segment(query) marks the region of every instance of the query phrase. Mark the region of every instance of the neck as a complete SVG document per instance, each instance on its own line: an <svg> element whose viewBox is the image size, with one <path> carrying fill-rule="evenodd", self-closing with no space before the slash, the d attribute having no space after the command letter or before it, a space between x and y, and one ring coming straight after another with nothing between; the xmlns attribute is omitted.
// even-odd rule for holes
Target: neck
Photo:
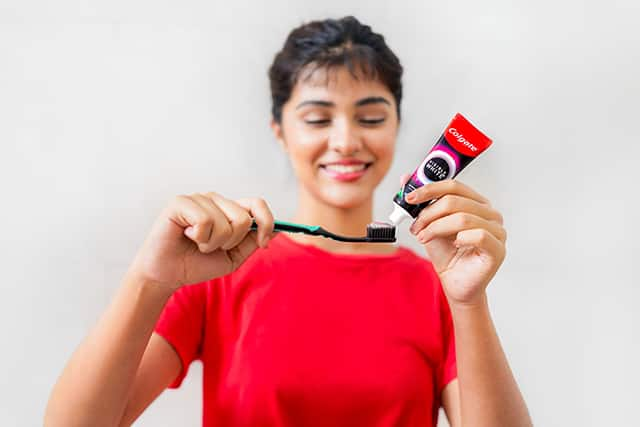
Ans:
<svg viewBox="0 0 640 427"><path fill-rule="evenodd" d="M373 214L373 198L371 197L358 206L347 208L335 207L322 202L308 193L305 189L301 188L299 192L298 205L294 221L298 223L309 225L318 225L333 233L351 237L360 237L366 235L367 225L372 222ZM306 244L310 244L331 252L344 253L391 253L397 249L392 245L380 243L356 243L338 242L326 238L296 234L290 234L289 237L295 240Z"/></svg>

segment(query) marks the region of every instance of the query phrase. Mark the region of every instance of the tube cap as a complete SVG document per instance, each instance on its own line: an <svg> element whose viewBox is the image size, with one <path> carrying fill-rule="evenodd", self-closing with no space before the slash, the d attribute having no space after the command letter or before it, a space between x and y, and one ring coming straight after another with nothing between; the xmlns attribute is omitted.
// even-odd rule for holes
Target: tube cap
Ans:
<svg viewBox="0 0 640 427"><path fill-rule="evenodd" d="M400 206L395 203L394 204L394 208L392 212L389 216L389 220L396 226L397 226L403 221L408 218L412 218L410 214L407 212Z"/></svg>

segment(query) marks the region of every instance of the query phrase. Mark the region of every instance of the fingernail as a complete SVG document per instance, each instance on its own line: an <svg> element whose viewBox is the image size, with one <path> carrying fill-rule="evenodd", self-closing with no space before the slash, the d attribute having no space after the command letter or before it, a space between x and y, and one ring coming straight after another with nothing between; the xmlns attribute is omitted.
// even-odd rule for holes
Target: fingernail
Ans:
<svg viewBox="0 0 640 427"><path fill-rule="evenodd" d="M409 202L415 201L416 197L417 196L413 193L415 192L410 192L412 193L408 193L405 197L405 200Z"/></svg>

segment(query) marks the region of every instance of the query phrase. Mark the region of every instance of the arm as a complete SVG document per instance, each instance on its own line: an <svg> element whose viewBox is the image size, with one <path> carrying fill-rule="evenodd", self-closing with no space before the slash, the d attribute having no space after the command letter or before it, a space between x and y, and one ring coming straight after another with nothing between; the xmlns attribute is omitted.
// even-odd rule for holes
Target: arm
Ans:
<svg viewBox="0 0 640 427"><path fill-rule="evenodd" d="M119 425L124 426L130 426L144 411L166 388L178 375L182 369L180 358L173 347L162 336L153 333L143 356L130 392L129 398Z"/></svg>
<svg viewBox="0 0 640 427"><path fill-rule="evenodd" d="M514 379L496 333L489 311L485 290L506 256L506 232L501 214L493 208L487 199L459 181L446 180L428 184L407 195L407 201L415 204L437 200L421 211L410 229L423 245L440 279L451 310L455 338L458 379L447 386L443 392L443 403L453 426L475 426L508 427L531 426L531 421L525 403Z"/></svg>
<svg viewBox="0 0 640 427"><path fill-rule="evenodd" d="M72 356L53 389L45 414L45 426L110 426L119 425L129 401L136 402L145 402L144 408L177 376L181 369L180 360L171 347L159 337L150 340L154 326L170 294L160 286L130 277L125 280L111 304L96 326ZM151 373L151 365L158 370Z"/></svg>
<svg viewBox="0 0 640 427"><path fill-rule="evenodd" d="M466 306L450 304L454 324L458 378L450 383L443 391L443 406L452 427L467 426L532 426L526 405L511 371L506 357L502 349L491 318L486 296L477 304Z"/></svg>
<svg viewBox="0 0 640 427"><path fill-rule="evenodd" d="M157 219L113 301L93 330L72 356L52 391L45 415L45 426L103 426L128 425L143 411L180 372L181 362L178 355L164 339L151 333L170 295L184 283L198 283L231 273L260 245L264 247L270 238L273 227L273 217L265 202L257 199L249 199L233 202L213 193L176 197ZM259 227L257 233L249 230L254 218Z"/></svg>

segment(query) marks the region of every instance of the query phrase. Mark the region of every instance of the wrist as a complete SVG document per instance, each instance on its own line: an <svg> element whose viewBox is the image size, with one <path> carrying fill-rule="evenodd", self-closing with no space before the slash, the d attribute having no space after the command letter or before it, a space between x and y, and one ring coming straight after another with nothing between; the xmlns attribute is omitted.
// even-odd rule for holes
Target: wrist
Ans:
<svg viewBox="0 0 640 427"><path fill-rule="evenodd" d="M452 298L447 298L452 315L455 313L468 313L488 311L488 298L484 290L480 295L470 300L456 300Z"/></svg>
<svg viewBox="0 0 640 427"><path fill-rule="evenodd" d="M487 296L483 293L482 297L472 301L458 302L450 303L450 310L455 331L457 335L461 336L470 334L475 335L477 334L484 335L493 329L491 315Z"/></svg>
<svg viewBox="0 0 640 427"><path fill-rule="evenodd" d="M180 286L173 286L156 281L140 273L132 267L126 272L124 279L124 286L136 289L143 294L153 298L155 298L167 300Z"/></svg>

